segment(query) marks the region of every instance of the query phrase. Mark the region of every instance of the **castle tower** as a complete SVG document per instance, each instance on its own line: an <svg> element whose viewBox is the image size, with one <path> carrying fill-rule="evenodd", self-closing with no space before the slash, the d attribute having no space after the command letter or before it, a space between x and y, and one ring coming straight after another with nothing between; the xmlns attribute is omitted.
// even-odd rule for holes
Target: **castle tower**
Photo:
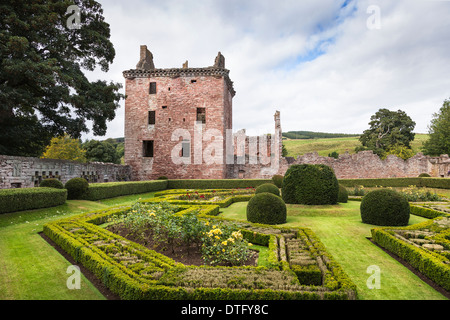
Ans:
<svg viewBox="0 0 450 320"><path fill-rule="evenodd" d="M226 178L225 142L226 130L232 128L232 99L235 94L232 82L229 77L229 70L225 69L225 59L220 51L213 66L201 68L189 68L187 60L181 68L161 69L155 68L152 54L145 45L140 47L140 59L135 69L124 71L126 99L125 104L125 164L130 165L132 169L133 179L138 180L155 179L163 175L173 179L217 179ZM211 152L211 142L222 145L222 152L213 151L213 161L208 156ZM208 132L223 136L223 142L204 134Z"/></svg>

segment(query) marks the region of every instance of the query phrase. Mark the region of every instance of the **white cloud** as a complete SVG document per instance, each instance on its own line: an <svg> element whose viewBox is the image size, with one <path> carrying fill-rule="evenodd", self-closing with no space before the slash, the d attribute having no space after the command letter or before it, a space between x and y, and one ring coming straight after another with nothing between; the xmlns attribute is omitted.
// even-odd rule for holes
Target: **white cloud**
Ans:
<svg viewBox="0 0 450 320"><path fill-rule="evenodd" d="M381 108L405 111L416 123L416 132L426 132L432 113L438 111L444 99L450 98L450 61L448 53L450 49L450 1L405 0L401 1L345 1L326 0L314 1L194 1L185 1L101 0L106 20L111 26L111 38L116 50L116 58L107 75L95 72L94 76L123 83L122 71L134 68L139 58L139 45L146 44L153 53L156 68L180 67L187 59L191 67L205 67L213 64L218 51L223 53L237 93L233 101L233 126L235 130L246 128L250 134L273 132L273 114L280 109L283 131L304 130L332 132L359 133L366 129L371 115ZM380 7L380 29L371 30L367 29L367 9L371 4ZM117 113L116 119L110 123L107 137L123 136L123 106Z"/></svg>

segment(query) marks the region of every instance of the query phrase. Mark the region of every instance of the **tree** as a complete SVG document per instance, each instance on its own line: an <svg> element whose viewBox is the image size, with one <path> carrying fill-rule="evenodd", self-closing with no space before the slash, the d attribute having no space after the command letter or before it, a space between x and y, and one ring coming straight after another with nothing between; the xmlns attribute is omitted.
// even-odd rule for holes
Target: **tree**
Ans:
<svg viewBox="0 0 450 320"><path fill-rule="evenodd" d="M370 128L364 131L359 140L362 144L362 147L357 147L355 151L368 150L372 150L378 155L382 157L390 148L400 145L410 149L410 142L414 140L415 135L413 131L415 127L415 122L403 111L399 110L395 112L387 109L381 109L373 115L370 122L369 121Z"/></svg>
<svg viewBox="0 0 450 320"><path fill-rule="evenodd" d="M400 144L389 147L390 148L386 151L381 158L384 159L389 155L394 155L404 160L405 160L414 156L414 153L412 149Z"/></svg>
<svg viewBox="0 0 450 320"><path fill-rule="evenodd" d="M425 141L422 148L422 152L426 155L434 156L438 156L442 154L450 154L450 100L445 100L443 104L438 113L434 113L431 122L429 126L429 139Z"/></svg>
<svg viewBox="0 0 450 320"><path fill-rule="evenodd" d="M54 159L69 160L81 162L86 162L86 151L82 149L80 140L71 138L69 135L65 134L65 135L58 137L52 138L50 145L46 149L42 157L48 159Z"/></svg>
<svg viewBox="0 0 450 320"><path fill-rule="evenodd" d="M66 133L75 138L79 138L83 132L90 132L85 121L91 119L94 135L105 135L107 127L106 123L115 118L115 112L123 95L118 92L121 87L119 83L100 81L89 81L82 71L93 71L98 66L106 73L116 54L110 39L110 29L103 16L101 5L95 1L79 0L38 0L34 1L18 0L3 2L0 6L0 89L0 152L4 154L34 156L39 156L52 137ZM77 29L69 28L67 22L73 12L66 13L68 7L75 4L79 7L81 19L81 28Z"/></svg>
<svg viewBox="0 0 450 320"><path fill-rule="evenodd" d="M90 140L82 144L83 149L86 150L86 157L89 162L99 162L120 164L120 157L114 145L108 140L104 141Z"/></svg>

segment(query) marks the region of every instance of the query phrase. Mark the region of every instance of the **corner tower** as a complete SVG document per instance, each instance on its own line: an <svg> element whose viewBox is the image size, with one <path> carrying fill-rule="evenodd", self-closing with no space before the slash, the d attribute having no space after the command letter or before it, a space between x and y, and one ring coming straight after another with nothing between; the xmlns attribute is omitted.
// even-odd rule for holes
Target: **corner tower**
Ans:
<svg viewBox="0 0 450 320"><path fill-rule="evenodd" d="M232 99L235 94L232 82L229 77L229 71L225 67L225 59L219 51L213 66L201 68L189 68L187 60L181 68L161 69L155 68L152 54L145 45L140 47L140 59L135 69L124 71L126 99L125 104L125 163L131 166L134 180L146 180L166 176L173 179L217 179L226 178L225 139L228 129L232 129ZM222 152L216 152L215 162L205 161L203 154L211 142L204 132L214 132L223 137L222 141L215 141L216 145L220 143ZM198 138L199 129L203 135Z"/></svg>

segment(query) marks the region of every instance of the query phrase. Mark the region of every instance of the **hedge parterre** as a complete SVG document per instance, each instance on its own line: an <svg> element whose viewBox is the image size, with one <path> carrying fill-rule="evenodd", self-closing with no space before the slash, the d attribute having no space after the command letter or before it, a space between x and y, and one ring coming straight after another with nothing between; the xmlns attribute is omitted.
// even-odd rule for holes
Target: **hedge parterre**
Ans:
<svg viewBox="0 0 450 320"><path fill-rule="evenodd" d="M124 299L161 299L165 300L180 299L237 299L241 300L256 299L357 299L356 287L310 229L304 228L289 228L249 223L239 223L240 232L248 242L270 248L268 262L263 266L252 267L248 266L221 267L211 266L186 266L170 258L124 238L105 229L101 226L112 217L124 214L130 214L131 207L123 207L114 209L94 211L44 225L44 233L77 261L93 272L110 290ZM163 192L160 196L141 203L168 202L178 207L177 215L196 211L199 218L212 223L225 223L234 221L219 217L219 204L206 200L181 200L174 197L184 195L186 190L182 190L178 194L172 191ZM222 190L226 203L237 201L247 201L255 191L251 189L247 193L233 194L232 190Z"/></svg>

